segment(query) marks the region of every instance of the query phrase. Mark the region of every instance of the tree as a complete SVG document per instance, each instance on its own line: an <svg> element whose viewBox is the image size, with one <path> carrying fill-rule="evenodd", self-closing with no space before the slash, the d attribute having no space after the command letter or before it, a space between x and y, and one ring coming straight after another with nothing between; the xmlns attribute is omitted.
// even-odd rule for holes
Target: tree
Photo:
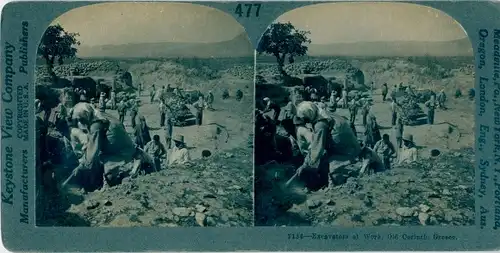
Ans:
<svg viewBox="0 0 500 253"><path fill-rule="evenodd" d="M283 76L288 76L284 69L284 65L287 58L288 58L289 63L293 63L296 56L302 56L306 54L308 49L307 44L311 43L311 40L306 36L311 33L308 31L301 31L297 29L289 22L287 23L274 23L270 25L263 35L257 48L257 52L260 54L264 53L275 56L277 60L279 70Z"/></svg>
<svg viewBox="0 0 500 253"><path fill-rule="evenodd" d="M41 56L45 59L49 73L54 79L56 77L53 71L54 64L56 59L61 66L64 62L64 59L67 59L75 57L77 49L72 46L80 45L80 42L75 38L80 35L77 33L70 33L64 30L64 28L58 24L48 27L43 35L40 43L38 49L37 54Z"/></svg>

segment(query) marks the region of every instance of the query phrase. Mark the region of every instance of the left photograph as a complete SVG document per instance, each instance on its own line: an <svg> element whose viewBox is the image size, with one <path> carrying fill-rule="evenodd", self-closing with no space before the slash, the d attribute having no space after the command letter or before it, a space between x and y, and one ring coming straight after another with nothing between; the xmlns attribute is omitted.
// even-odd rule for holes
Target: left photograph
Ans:
<svg viewBox="0 0 500 253"><path fill-rule="evenodd" d="M67 12L52 22L47 28L38 47L35 76L36 94L36 152L37 198L36 213L37 226L131 227L232 227L253 226L253 166L254 50L243 27L227 13L200 5L181 3L105 3L81 7Z"/></svg>

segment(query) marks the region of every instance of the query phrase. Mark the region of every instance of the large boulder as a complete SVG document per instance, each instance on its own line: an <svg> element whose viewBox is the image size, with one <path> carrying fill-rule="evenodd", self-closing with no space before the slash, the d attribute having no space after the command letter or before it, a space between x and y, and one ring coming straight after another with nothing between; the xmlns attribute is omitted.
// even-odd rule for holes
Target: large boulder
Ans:
<svg viewBox="0 0 500 253"><path fill-rule="evenodd" d="M297 86L304 85L304 84L302 79L298 77L290 76L287 75L282 78L282 85L286 87L292 87Z"/></svg>
<svg viewBox="0 0 500 253"><path fill-rule="evenodd" d="M328 96L328 95L331 90L330 83L325 77L321 75L316 75L306 74L302 76L303 84L304 86L308 86L314 88L318 91L320 97L323 96Z"/></svg>
<svg viewBox="0 0 500 253"><path fill-rule="evenodd" d="M347 75L351 81L354 85L355 86L354 89L361 89L364 87L365 83L365 78L364 73L359 69L355 68L351 68L347 70Z"/></svg>
<svg viewBox="0 0 500 253"><path fill-rule="evenodd" d="M97 93L97 82L92 77L84 76L70 76L65 78L72 82L72 87L74 88L85 89L89 93L87 93L90 98L95 97L96 97Z"/></svg>
<svg viewBox="0 0 500 253"><path fill-rule="evenodd" d="M133 87L132 82L133 84L132 79L133 81L132 76L130 72L126 71L127 72L122 73L119 78L121 82L122 81L125 85L125 86L132 87L132 85Z"/></svg>

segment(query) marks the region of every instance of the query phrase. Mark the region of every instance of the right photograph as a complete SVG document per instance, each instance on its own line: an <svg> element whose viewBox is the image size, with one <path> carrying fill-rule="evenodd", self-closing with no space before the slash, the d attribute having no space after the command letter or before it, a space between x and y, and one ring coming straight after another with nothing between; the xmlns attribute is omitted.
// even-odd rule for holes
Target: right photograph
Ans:
<svg viewBox="0 0 500 253"><path fill-rule="evenodd" d="M404 3L363 3L318 4L289 11L281 16L263 33L257 49L255 87L256 96L255 129L255 226L335 226L352 227L375 226L473 226L475 218L474 185L475 181L474 148L475 117L474 62L472 45L466 33L458 22L444 12L424 6Z"/></svg>

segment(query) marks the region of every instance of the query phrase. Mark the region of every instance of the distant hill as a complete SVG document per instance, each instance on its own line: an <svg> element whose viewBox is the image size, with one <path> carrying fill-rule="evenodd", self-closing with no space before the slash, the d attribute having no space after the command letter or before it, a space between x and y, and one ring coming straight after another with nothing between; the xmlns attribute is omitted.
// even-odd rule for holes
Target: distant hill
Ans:
<svg viewBox="0 0 500 253"><path fill-rule="evenodd" d="M132 44L112 45L86 46L79 46L77 56L80 58L139 58L150 57L154 58L187 57L208 58L213 57L217 58L222 57L238 57L253 56L254 49L247 37L247 35L243 33L231 40L227 41L212 43L173 43L169 42L151 43Z"/></svg>
<svg viewBox="0 0 500 253"><path fill-rule="evenodd" d="M426 55L435 56L472 56L473 50L471 43L466 37L465 39L441 42L420 42L416 41L368 42L344 43L322 44L313 44L309 45L308 55L313 56L422 56Z"/></svg>

